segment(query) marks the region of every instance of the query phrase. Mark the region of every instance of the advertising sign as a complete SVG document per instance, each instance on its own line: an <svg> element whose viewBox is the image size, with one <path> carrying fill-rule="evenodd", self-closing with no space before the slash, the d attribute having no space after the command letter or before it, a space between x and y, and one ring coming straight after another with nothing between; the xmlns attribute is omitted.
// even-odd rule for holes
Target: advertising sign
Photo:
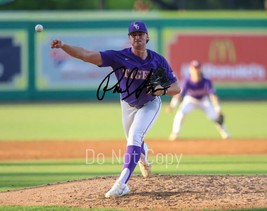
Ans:
<svg viewBox="0 0 267 211"><path fill-rule="evenodd" d="M174 33L168 33L168 37L172 36L172 39L167 40L167 54L170 62L177 75L182 78L188 74L189 62L194 59L199 60L202 64L203 72L206 77L210 78L218 83L236 86L241 85L266 85L267 79L267 61L266 57L267 53L267 32L263 33L231 33L223 32L209 33L199 32L189 33L191 32L183 33L176 32Z"/></svg>
<svg viewBox="0 0 267 211"><path fill-rule="evenodd" d="M28 72L28 56L27 49L28 49L26 33L23 31L7 31L1 30L0 33L0 91L13 91L24 90L27 88L28 78L27 76Z"/></svg>

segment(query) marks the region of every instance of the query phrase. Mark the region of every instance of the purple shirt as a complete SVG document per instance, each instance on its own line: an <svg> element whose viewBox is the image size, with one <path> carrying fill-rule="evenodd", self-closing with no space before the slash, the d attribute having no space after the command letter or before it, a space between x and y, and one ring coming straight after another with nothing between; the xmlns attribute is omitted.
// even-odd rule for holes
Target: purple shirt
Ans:
<svg viewBox="0 0 267 211"><path fill-rule="evenodd" d="M155 96L146 93L147 89L143 86L149 73L156 70L159 66L165 68L169 79L173 82L177 80L171 68L164 57L151 50L147 50L148 54L147 58L144 60L132 53L131 48L127 48L119 51L111 50L100 52L102 59L102 67L110 66L113 68L121 90L123 90L119 97L124 100L131 105L141 106L148 102L154 100ZM139 88L142 87L142 89Z"/></svg>
<svg viewBox="0 0 267 211"><path fill-rule="evenodd" d="M203 77L199 82L194 82L192 81L188 78L184 80L181 86L181 96L183 96L188 95L197 99L201 99L205 96L207 96L210 94L215 94L215 90L213 88L212 81L208 79Z"/></svg>

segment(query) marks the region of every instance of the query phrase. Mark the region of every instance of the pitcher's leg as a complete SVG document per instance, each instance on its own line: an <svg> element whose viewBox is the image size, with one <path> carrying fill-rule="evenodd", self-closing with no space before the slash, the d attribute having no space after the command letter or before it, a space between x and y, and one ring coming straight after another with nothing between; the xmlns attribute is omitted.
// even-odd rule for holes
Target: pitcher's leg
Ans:
<svg viewBox="0 0 267 211"><path fill-rule="evenodd" d="M137 113L136 114L134 121L129 131L128 144L132 144L134 145L141 146L141 154L139 164L140 170L142 174L144 177L148 177L150 175L151 171L151 165L148 160L148 154L149 152L148 145L144 143L144 137L154 124L159 114L161 106L161 102L160 98L157 97L156 99L146 104L143 108L139 109Z"/></svg>
<svg viewBox="0 0 267 211"><path fill-rule="evenodd" d="M149 151L148 145L143 142L142 146L144 147L141 150L141 154L140 158L139 163L140 170L142 174L145 178L150 176L151 172L151 168L152 166L148 159L148 155Z"/></svg>
<svg viewBox="0 0 267 211"><path fill-rule="evenodd" d="M124 184L126 184L128 181L130 177L130 176L134 170L140 158L141 152L141 147L137 146L127 146L127 150L124 156L124 162L123 171L122 171L118 180L120 182Z"/></svg>
<svg viewBox="0 0 267 211"><path fill-rule="evenodd" d="M139 111L136 108L129 106L129 104L122 100L121 101L122 118L122 124L124 132L124 133L127 141L128 137L129 131L132 124L134 120L136 112Z"/></svg>
<svg viewBox="0 0 267 211"><path fill-rule="evenodd" d="M121 196L126 194L130 191L127 185L127 183L131 176L141 155L141 148L144 138L146 134L152 126L157 118L161 107L161 101L159 97L156 97L155 100L148 103L140 109L135 109L136 113L134 113L134 116L128 132L127 143L127 150L125 154L124 164L123 169L118 179L110 190L106 193L105 197L117 196ZM125 108L128 106L124 105L122 106ZM127 124L127 121L123 122Z"/></svg>
<svg viewBox="0 0 267 211"><path fill-rule="evenodd" d="M140 158L141 160L145 160L146 151L145 150L145 146L146 146L143 140L141 147L141 154Z"/></svg>
<svg viewBox="0 0 267 211"><path fill-rule="evenodd" d="M144 106L140 109L139 108L137 112L135 115L134 120L130 128L128 137L127 141L127 145L134 145L139 146L141 147L145 136L154 124L160 112L161 106L161 101L159 97L156 97L153 101L149 102Z"/></svg>

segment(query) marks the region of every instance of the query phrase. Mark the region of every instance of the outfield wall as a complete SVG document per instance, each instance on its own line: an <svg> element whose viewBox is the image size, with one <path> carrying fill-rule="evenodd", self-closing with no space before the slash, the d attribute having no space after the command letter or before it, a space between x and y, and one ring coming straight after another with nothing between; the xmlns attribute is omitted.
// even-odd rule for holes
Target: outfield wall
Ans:
<svg viewBox="0 0 267 211"><path fill-rule="evenodd" d="M116 12L86 12L52 13L0 13L0 101L7 101L20 100L27 101L50 100L97 100L96 91L100 84L110 71L109 68L100 68L70 57L61 50L50 50L50 41L55 38L60 38L65 42L94 50L121 49L129 46L127 34L127 28L130 21L142 19L148 24L150 40L147 47L164 55L170 63L179 78L183 78L188 72L188 65L191 59L199 59L203 64L204 74L213 80L219 96L223 99L233 99L237 100L248 99L267 99L267 15L261 15L231 15L209 16L207 12L191 16L181 12L167 13L160 12L142 13L130 12L126 13ZM37 23L41 23L45 29L39 34L34 31L34 27ZM105 100L117 99L118 95L111 92L105 94ZM111 78L110 84L114 83L115 79Z"/></svg>

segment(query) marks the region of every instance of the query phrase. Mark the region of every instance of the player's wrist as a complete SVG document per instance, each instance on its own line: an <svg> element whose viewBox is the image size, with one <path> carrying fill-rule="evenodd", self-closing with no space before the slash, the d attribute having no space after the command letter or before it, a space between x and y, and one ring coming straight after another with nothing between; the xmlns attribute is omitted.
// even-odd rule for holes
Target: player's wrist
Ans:
<svg viewBox="0 0 267 211"><path fill-rule="evenodd" d="M61 45L60 48L62 48L63 49L65 45L65 43L61 41Z"/></svg>

